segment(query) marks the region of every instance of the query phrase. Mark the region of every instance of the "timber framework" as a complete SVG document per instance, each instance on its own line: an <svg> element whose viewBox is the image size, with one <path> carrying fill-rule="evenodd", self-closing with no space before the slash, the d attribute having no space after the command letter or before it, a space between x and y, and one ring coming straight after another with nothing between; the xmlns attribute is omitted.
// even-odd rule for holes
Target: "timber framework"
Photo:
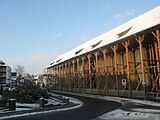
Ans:
<svg viewBox="0 0 160 120"><path fill-rule="evenodd" d="M80 92L92 94L97 94L117 96L146 99L146 97L150 99L153 98L158 99L160 92L160 6L139 16L127 22L112 30L94 38L79 46L69 51L55 59L47 68L51 78L49 80L52 89L64 91L76 92Z"/></svg>

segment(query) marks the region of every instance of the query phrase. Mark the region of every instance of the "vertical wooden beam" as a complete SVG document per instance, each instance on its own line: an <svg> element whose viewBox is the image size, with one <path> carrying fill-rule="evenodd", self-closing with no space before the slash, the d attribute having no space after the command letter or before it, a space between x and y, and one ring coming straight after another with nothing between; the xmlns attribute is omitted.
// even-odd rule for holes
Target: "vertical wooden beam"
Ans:
<svg viewBox="0 0 160 120"><path fill-rule="evenodd" d="M68 82L69 80L69 90L71 93L72 88L71 90L72 87L72 85L71 81L72 83L71 78L71 62L73 61L69 61L68 70L69 68Z"/></svg>
<svg viewBox="0 0 160 120"><path fill-rule="evenodd" d="M72 68L73 73L71 74L73 74L72 76L72 80L73 84L72 82L73 86L74 89L75 85L75 81L76 83L75 76L75 71L76 73L75 68L75 60L72 61L73 67L72 65L73 70Z"/></svg>
<svg viewBox="0 0 160 120"><path fill-rule="evenodd" d="M58 78L61 84L61 92L63 89L63 84L61 78L61 67L59 63L58 68Z"/></svg>
<svg viewBox="0 0 160 120"><path fill-rule="evenodd" d="M57 70L57 80L59 84L59 88L61 91L61 85L62 87L61 82L59 79L59 66L58 64L56 68Z"/></svg>
<svg viewBox="0 0 160 120"><path fill-rule="evenodd" d="M63 74L62 77L63 75L63 82L65 88L65 74L64 76L65 70L65 66L66 65L62 64L63 72L62 70Z"/></svg>
<svg viewBox="0 0 160 120"><path fill-rule="evenodd" d="M71 92L73 90L75 81L74 77L75 77L74 64L74 60L71 61L72 66L70 65L71 72L70 75L71 88Z"/></svg>
<svg viewBox="0 0 160 120"><path fill-rule="evenodd" d="M77 88L80 88L80 84L79 86L80 82L79 79L80 75L79 71L80 73L79 68L79 58L76 59L77 65Z"/></svg>
<svg viewBox="0 0 160 120"><path fill-rule="evenodd" d="M55 70L54 69L54 65L51 69L52 74L54 75Z"/></svg>
<svg viewBox="0 0 160 120"><path fill-rule="evenodd" d="M95 57L96 69L96 73L97 83L96 81L97 86L96 84L97 90L99 87L99 64L98 55L98 51L94 52Z"/></svg>
<svg viewBox="0 0 160 120"><path fill-rule="evenodd" d="M127 75L129 88L130 97L132 97L131 83L130 78L130 73L129 60L129 52L128 48L130 44L130 39L129 41L125 41L125 42L121 44L125 47L126 51L126 57L127 71Z"/></svg>
<svg viewBox="0 0 160 120"><path fill-rule="evenodd" d="M55 84L55 88L57 88L56 85L57 82L56 77L56 66L54 66L53 70L54 68L54 74Z"/></svg>
<svg viewBox="0 0 160 120"><path fill-rule="evenodd" d="M74 66L75 60L72 60L72 73L74 77L75 71L75 64Z"/></svg>
<svg viewBox="0 0 160 120"><path fill-rule="evenodd" d="M137 38L136 36L135 38L139 44L140 50L140 59L141 63L142 77L142 81L143 89L145 93L144 99L146 99L146 86L145 75L145 71L143 59L143 52L142 48L143 50L142 44L144 40L144 35L140 36Z"/></svg>
<svg viewBox="0 0 160 120"><path fill-rule="evenodd" d="M60 78L60 65L57 65L57 77L59 85L59 89L62 91L62 82Z"/></svg>
<svg viewBox="0 0 160 120"><path fill-rule="evenodd" d="M91 74L92 73L91 70L91 60L90 60L92 55L90 54L87 55L89 67L88 69L89 71L89 77L90 87L91 95L92 93L92 87Z"/></svg>
<svg viewBox="0 0 160 120"><path fill-rule="evenodd" d="M66 82L67 90L71 89L70 88L68 75L69 73L69 64L70 63L66 62L66 80L67 78Z"/></svg>
<svg viewBox="0 0 160 120"><path fill-rule="evenodd" d="M57 64L55 67L55 78L57 82L58 86L57 84L57 90L59 87L59 83L58 78L58 73ZM60 90L61 89L59 89L59 90Z"/></svg>
<svg viewBox="0 0 160 120"><path fill-rule="evenodd" d="M156 32L151 32L157 40L158 46L158 50L160 55L160 30L156 30ZM160 56L159 54L159 58L160 60Z"/></svg>
<svg viewBox="0 0 160 120"><path fill-rule="evenodd" d="M60 79L62 82L62 89L64 87L64 83L63 74L63 64L61 64L60 67Z"/></svg>
<svg viewBox="0 0 160 120"><path fill-rule="evenodd" d="M151 50L152 54L151 52L152 56L152 65L155 65L156 60L155 62L154 51L154 46L152 44ZM156 69L155 66L153 69L153 76L152 74L153 78L157 75L155 74L156 72L155 73Z"/></svg>
<svg viewBox="0 0 160 120"><path fill-rule="evenodd" d="M158 60L157 64L159 70L157 70L159 71L158 73L159 75L160 73L159 73L160 68L159 64L160 66L160 30L156 30L156 32L151 32L156 39L157 39L158 47L157 46L158 50L156 50L157 54L156 52L157 56L157 60ZM160 85L160 79L159 81L159 87Z"/></svg>
<svg viewBox="0 0 160 120"><path fill-rule="evenodd" d="M155 81L156 87L156 91L160 90L159 89L157 85L157 81L159 80L160 74L160 68L159 64L160 66L159 61L158 48L158 46L156 42L154 43L155 47L156 57L157 68L158 74Z"/></svg>
<svg viewBox="0 0 160 120"><path fill-rule="evenodd" d="M84 81L83 79L84 83L83 82L84 89L84 93L86 93L86 84L85 73L85 69L84 64L85 56L82 56L82 69L83 75Z"/></svg>
<svg viewBox="0 0 160 120"><path fill-rule="evenodd" d="M61 78L62 66L60 63L59 68L59 77Z"/></svg>
<svg viewBox="0 0 160 120"><path fill-rule="evenodd" d="M107 93L106 94L108 95L108 88L109 90L108 85L109 81L107 79L107 74L106 76L107 72L106 66L107 64L107 60L106 55L108 51L107 47L106 49L103 49L102 51L104 59L104 66L105 80L105 88L107 91L106 90Z"/></svg>
<svg viewBox="0 0 160 120"><path fill-rule="evenodd" d="M56 68L57 66L56 70L57 68L57 75L59 78L59 66L57 64Z"/></svg>
<svg viewBox="0 0 160 120"><path fill-rule="evenodd" d="M117 62L117 55L118 45L116 45L110 48L113 50L114 54L114 58L115 70L116 84L117 92L118 97L119 95L119 86L118 79L118 75Z"/></svg>
<svg viewBox="0 0 160 120"><path fill-rule="evenodd" d="M67 76L66 78L67 74L67 63L65 61L64 66L64 81L65 89L67 87L68 89L68 86L66 86L67 82Z"/></svg>

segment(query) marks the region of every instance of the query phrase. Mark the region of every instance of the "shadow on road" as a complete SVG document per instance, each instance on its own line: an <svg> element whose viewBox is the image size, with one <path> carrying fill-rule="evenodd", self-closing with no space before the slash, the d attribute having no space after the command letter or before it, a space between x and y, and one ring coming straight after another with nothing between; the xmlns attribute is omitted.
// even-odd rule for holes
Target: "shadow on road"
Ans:
<svg viewBox="0 0 160 120"><path fill-rule="evenodd" d="M107 112L109 112L117 108L121 107L121 104L117 102L109 101L93 98L81 96L71 95L72 94L57 93L59 94L78 99L83 102L83 106L79 108L75 109L73 109L65 111L58 111L45 113L30 115L24 116L13 118L7 119L10 120L43 120L88 120L96 118L96 117L101 115Z"/></svg>

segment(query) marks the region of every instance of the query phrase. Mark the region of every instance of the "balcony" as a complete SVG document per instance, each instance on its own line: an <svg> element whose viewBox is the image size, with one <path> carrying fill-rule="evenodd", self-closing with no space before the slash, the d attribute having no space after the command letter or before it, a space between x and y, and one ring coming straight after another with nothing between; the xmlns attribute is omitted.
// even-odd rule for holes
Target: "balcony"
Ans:
<svg viewBox="0 0 160 120"><path fill-rule="evenodd" d="M1 70L0 68L0 74L2 72L6 72L6 70Z"/></svg>
<svg viewBox="0 0 160 120"><path fill-rule="evenodd" d="M0 76L0 80L1 78L5 78L6 80L6 76Z"/></svg>

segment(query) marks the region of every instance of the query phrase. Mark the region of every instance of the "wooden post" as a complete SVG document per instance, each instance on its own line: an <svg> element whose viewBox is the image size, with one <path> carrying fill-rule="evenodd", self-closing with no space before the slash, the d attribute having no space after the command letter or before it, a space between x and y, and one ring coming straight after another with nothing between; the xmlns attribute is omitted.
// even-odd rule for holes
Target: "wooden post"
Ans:
<svg viewBox="0 0 160 120"><path fill-rule="evenodd" d="M75 61L73 59L72 63L73 67L72 65L72 73L74 77L75 75L75 64L74 66Z"/></svg>
<svg viewBox="0 0 160 120"><path fill-rule="evenodd" d="M58 65L58 76L60 77L58 77L61 84L61 90L63 90L63 83L61 79L61 65Z"/></svg>
<svg viewBox="0 0 160 120"><path fill-rule="evenodd" d="M56 68L57 66L56 70L57 68L57 80L59 84L59 88L61 91L61 81L59 79L59 66L57 64Z"/></svg>
<svg viewBox="0 0 160 120"><path fill-rule="evenodd" d="M156 51L155 49L156 55L157 68L158 74L155 81L156 87L156 91L160 90L159 89L157 85L157 81L159 80L160 74L160 68L159 64L160 66L159 61L158 48L157 43L154 43L155 47Z"/></svg>
<svg viewBox="0 0 160 120"><path fill-rule="evenodd" d="M86 93L86 84L85 73L84 64L85 56L83 56L82 59L82 69L83 75L84 81L83 79L84 83L83 86L84 84L84 93Z"/></svg>
<svg viewBox="0 0 160 120"><path fill-rule="evenodd" d="M160 65L159 67L160 63L160 30L156 30L156 32L152 32L152 33L157 40L158 46L158 51L156 51L157 53L156 52L157 56L157 61L158 59L157 64L159 70L158 71L159 74L160 70ZM159 81L159 87L160 85L160 79Z"/></svg>
<svg viewBox="0 0 160 120"><path fill-rule="evenodd" d="M74 66L75 68L74 61L75 60L70 61L72 62L72 67L70 76L71 86L71 92L75 86L75 81L76 83L75 78L75 70Z"/></svg>
<svg viewBox="0 0 160 120"><path fill-rule="evenodd" d="M99 89L99 63L98 56L98 52L97 51L94 53L95 57L96 69L96 76L97 80L96 85L97 83L96 88Z"/></svg>
<svg viewBox="0 0 160 120"><path fill-rule="evenodd" d="M142 76L142 81L143 89L145 93L144 99L146 99L146 87L145 74L144 64L143 59L143 52L142 47L143 49L142 44L144 40L144 34L142 37L140 36L137 38L135 38L139 44L140 50L140 58L141 62Z"/></svg>
<svg viewBox="0 0 160 120"><path fill-rule="evenodd" d="M69 62L66 62L66 69L67 67L66 72L67 84L67 90L71 89L70 88L69 75Z"/></svg>
<svg viewBox="0 0 160 120"><path fill-rule="evenodd" d="M67 91L68 89L68 82L67 71L68 67L67 69L67 62L65 62L64 66L65 64L65 70L64 74L65 78L65 84Z"/></svg>
<svg viewBox="0 0 160 120"><path fill-rule="evenodd" d="M156 30L156 33L152 32L152 33L157 40L158 46L158 50L160 55L160 30ZM159 58L160 60L160 56L159 54Z"/></svg>
<svg viewBox="0 0 160 120"><path fill-rule="evenodd" d="M58 74L57 66L55 66L55 79L57 83L57 90L60 90L59 87Z"/></svg>
<svg viewBox="0 0 160 120"><path fill-rule="evenodd" d="M92 87L91 74L92 73L91 70L91 64L90 57L91 59L91 54L89 54L87 55L89 67L88 69L89 71L89 77L90 87L91 95L92 93Z"/></svg>
<svg viewBox="0 0 160 120"><path fill-rule="evenodd" d="M56 64L55 69L55 77L57 84L57 90L60 90L60 87L59 89L60 85L58 78L58 69Z"/></svg>
<svg viewBox="0 0 160 120"><path fill-rule="evenodd" d="M127 75L129 88L130 97L132 97L131 83L130 78L130 73L129 60L129 52L128 48L130 44L130 39L129 41L125 41L125 42L121 44L125 47L126 51L126 57L127 71Z"/></svg>
<svg viewBox="0 0 160 120"><path fill-rule="evenodd" d="M65 87L64 74L64 67L62 63L60 66L60 71L61 73L60 78L62 86L63 89Z"/></svg>
<svg viewBox="0 0 160 120"><path fill-rule="evenodd" d="M105 80L105 85L106 83L105 88L107 91L106 90L107 93L106 94L108 95L108 88L109 90L108 85L109 81L107 79L106 71L107 73L106 66L107 60L106 55L108 51L107 47L106 49L104 49L102 50L104 59L104 66Z"/></svg>
<svg viewBox="0 0 160 120"><path fill-rule="evenodd" d="M58 82L56 77L57 77L56 65L55 67L54 65L54 74L56 83L55 86L57 90L58 84Z"/></svg>
<svg viewBox="0 0 160 120"><path fill-rule="evenodd" d="M80 75L79 71L80 73L79 68L79 58L76 59L77 65L77 76L78 74L77 79L77 86L80 90L80 84L79 86L80 82L79 79Z"/></svg>
<svg viewBox="0 0 160 120"><path fill-rule="evenodd" d="M116 83L117 93L118 97L119 95L119 86L118 79L118 75L117 62L117 53L116 53L118 49L118 45L114 45L116 46L111 47L114 53L114 57L115 71Z"/></svg>
<svg viewBox="0 0 160 120"><path fill-rule="evenodd" d="M63 64L63 79L65 85L65 64Z"/></svg>
<svg viewBox="0 0 160 120"><path fill-rule="evenodd" d="M65 68L63 64L62 67L62 74L61 78L64 78L60 81L62 82L63 79L63 88L65 88L65 77L64 73L65 75L64 71L65 73ZM61 82L61 84L62 84L62 83Z"/></svg>
<svg viewBox="0 0 160 120"><path fill-rule="evenodd" d="M71 81L72 83L71 78L71 61L69 61L69 67L68 65L69 71L68 79L69 83L69 90L71 93L72 88L71 90L72 86L72 85Z"/></svg>
<svg viewBox="0 0 160 120"><path fill-rule="evenodd" d="M61 85L62 87L61 81L59 79L59 66L58 65L56 66L57 72L57 79L59 86L60 91L61 89Z"/></svg>

